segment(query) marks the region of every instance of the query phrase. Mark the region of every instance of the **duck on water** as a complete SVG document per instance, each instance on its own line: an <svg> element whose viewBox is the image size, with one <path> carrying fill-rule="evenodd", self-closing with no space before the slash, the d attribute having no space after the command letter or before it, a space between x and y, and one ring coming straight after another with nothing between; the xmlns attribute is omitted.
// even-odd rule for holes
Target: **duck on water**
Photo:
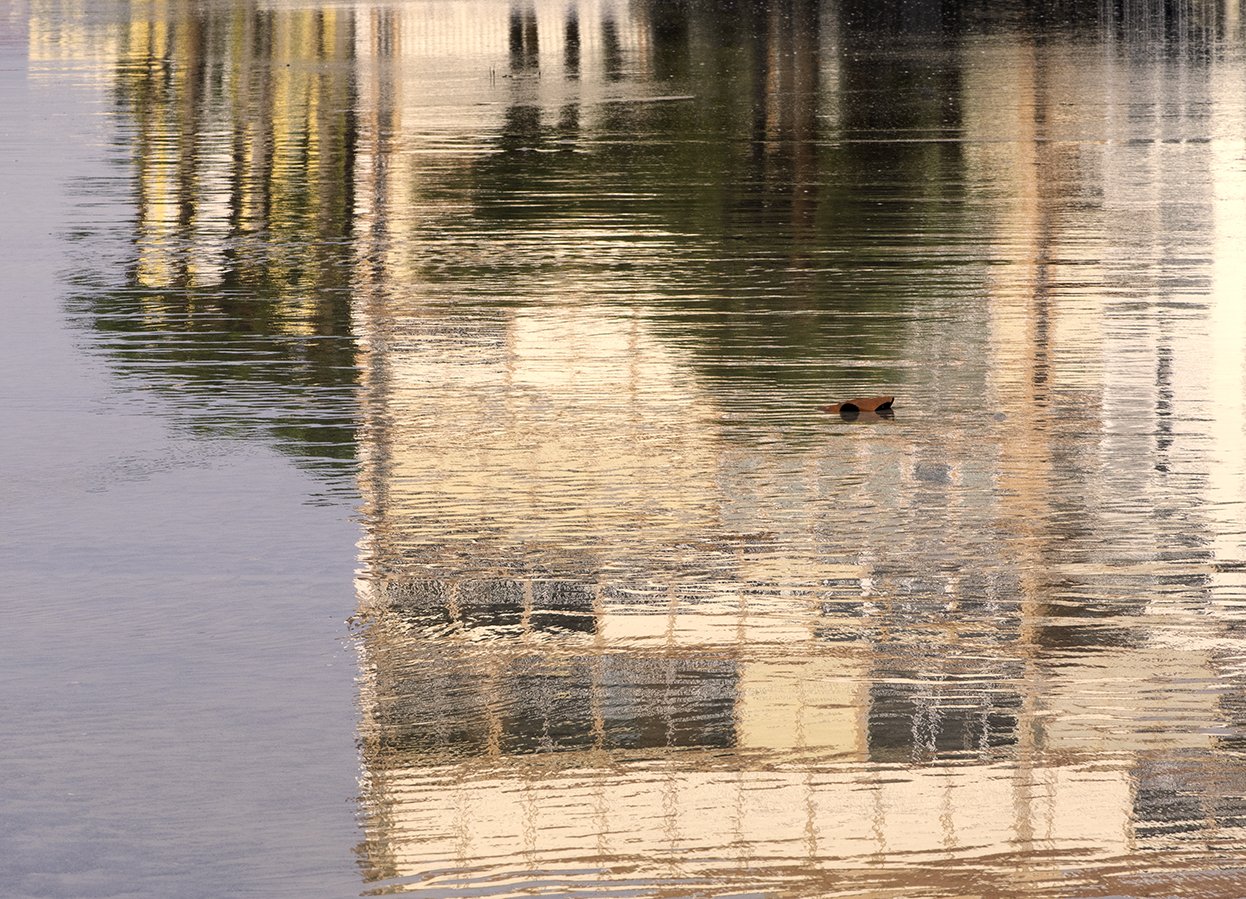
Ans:
<svg viewBox="0 0 1246 899"><path fill-rule="evenodd" d="M846 418L854 418L863 412L877 414L883 417L890 417L892 413L892 406L895 396L869 396L853 398L839 403L821 406L820 410L827 413L838 414Z"/></svg>

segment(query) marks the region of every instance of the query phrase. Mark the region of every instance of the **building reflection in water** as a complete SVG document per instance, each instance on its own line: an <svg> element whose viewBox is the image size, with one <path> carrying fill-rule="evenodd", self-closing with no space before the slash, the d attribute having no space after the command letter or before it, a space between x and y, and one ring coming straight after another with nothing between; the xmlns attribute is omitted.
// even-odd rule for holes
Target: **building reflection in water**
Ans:
<svg viewBox="0 0 1246 899"><path fill-rule="evenodd" d="M603 883L639 892L1131 892L1153 878L1199 891L1242 835L1242 579L1244 270L1246 234L1240 27L1229 3L1057 18L1070 39L1036 40L1032 27L1058 14L1054 5L1016 4L984 24L955 4L693 4L468 0L305 9L197 6L128 23L118 43L117 95L132 114L138 219L129 281L91 307L120 360L136 345L204 388L279 397L348 394L359 413L314 404L355 454L366 519L360 575L364 876L382 890L557 893ZM892 385L903 396L897 420L845 424L809 413L829 392ZM219 321L250 329L281 363L254 374L228 370Z"/></svg>
<svg viewBox="0 0 1246 899"><path fill-rule="evenodd" d="M110 353L127 384L154 390L185 413L192 427L205 433L231 435L264 434L304 464L335 478L353 475L357 378L350 318L356 125L355 78L345 76L354 59L354 16L337 9L279 14L255 4L197 6L172 2L141 8L117 25L104 17L100 27L115 58L111 86L125 123L117 137L133 170L118 201L132 208L134 216L90 236L75 284L75 308L94 324L95 344ZM53 21L65 12L53 5L48 12Z"/></svg>
<svg viewBox="0 0 1246 899"><path fill-rule="evenodd" d="M1175 153L1110 154L1073 136L1107 128L1109 140L1137 138L1141 121L1103 121L1085 81L1137 93L1121 108L1202 108L1215 72L1182 62L1192 92L1175 96L1138 83L1128 54L996 37L942 64L875 57L844 51L846 24L809 7L771 4L737 32L694 15L657 26L648 10L524 8L524 40L510 39L513 82L492 151L462 177L474 221L496 227L486 248L448 222L393 236L434 206L416 195L382 210L393 267L382 281L421 280L421 292L360 303L359 336L384 348L365 357L364 494L371 513L363 578L367 876L413 889L568 889L609 879L637 889L935 889L966 881L1056 892L1083 878L1127 882L1143 854L1241 834L1223 734L1239 726L1223 700L1238 693L1236 673L1214 646L1230 634L1237 581L1215 560L1241 558L1240 546L1211 548L1224 526L1207 518L1211 446L1240 446L1240 434L1180 431L1172 396L1211 409L1207 386L1173 382L1202 368L1200 345L1235 293L1202 264L1229 227L1215 205L1223 172L1204 142ZM799 338L779 340L772 358L751 315L789 303L851 311L854 300L820 288L836 250L869 255L871 242L932 261L925 278L959 297L934 309L949 319L939 328L913 314L919 298L862 274L860 304L901 333L844 335L871 379L912 365L910 421L831 443L799 439L805 424L764 392L804 398L804 384L777 368L810 359ZM747 56L716 103L740 134L740 150L699 150L712 198L680 168L680 126L703 109L610 103L610 84L652 85L653 72L711 71L726 47ZM1111 194L1113 182L1178 183L1173 172L1195 173L1203 192L1155 198L1150 228L1126 227L1132 193ZM1178 273L1189 296L1191 319L1179 332L1156 307L1134 328L1130 308ZM554 208L542 188L599 173L575 159L579 153L629 158L600 168L601 191L582 206ZM990 263L981 282L958 284L937 267L948 246ZM955 409L931 441L917 431L937 419L920 406L976 394L997 414ZM729 255L713 248L739 230L761 244ZM658 203L626 203L615 172ZM745 278L732 266L761 258L777 266ZM428 138L426 125L399 128L408 148ZM1241 508L1239 466L1221 501ZM824 347L834 323L805 323ZM454 256L451 273L412 266ZM1129 241L1129 273L1113 257ZM517 64L515 46L542 48ZM470 256L510 251L494 264Z"/></svg>

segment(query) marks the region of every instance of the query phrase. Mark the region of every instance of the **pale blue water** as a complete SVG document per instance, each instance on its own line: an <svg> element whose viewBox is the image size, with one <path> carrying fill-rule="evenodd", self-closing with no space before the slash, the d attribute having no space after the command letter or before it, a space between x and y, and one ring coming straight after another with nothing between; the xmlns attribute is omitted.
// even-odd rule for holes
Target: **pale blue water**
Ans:
<svg viewBox="0 0 1246 899"><path fill-rule="evenodd" d="M325 486L262 442L187 430L175 403L140 385L120 386L108 361L90 352L91 339L66 311L66 277L100 255L71 238L76 229L129 222L134 210L88 189L124 178L111 151L113 104L96 82L93 63L28 64L18 9L3 41L2 231L4 327L0 331L4 419L0 555L4 617L0 706L0 896L341 896L358 892L353 860L357 786L355 656L344 620L352 614L355 525L351 503L309 504Z"/></svg>

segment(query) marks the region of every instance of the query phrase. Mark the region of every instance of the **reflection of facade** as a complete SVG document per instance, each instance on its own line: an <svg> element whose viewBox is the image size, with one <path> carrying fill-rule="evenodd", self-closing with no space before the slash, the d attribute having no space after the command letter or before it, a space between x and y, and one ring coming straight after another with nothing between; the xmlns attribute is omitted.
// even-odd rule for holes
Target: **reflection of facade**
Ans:
<svg viewBox="0 0 1246 899"><path fill-rule="evenodd" d="M479 863L544 872L564 886L627 867L634 883L801 882L887 868L911 887L907 853L936 853L954 863L997 854L1040 888L1075 856L1082 867L1162 844L1163 818L1197 778L1158 762L1178 754L1206 779L1215 767L1216 693L1182 688L1221 676L1207 647L1139 616L1176 614L1161 597L1172 569L1148 570L1145 560L1165 560L1170 533L1103 497L1058 491L1051 484L1090 474L1119 456L1111 408L1138 341L1109 342L1111 306L1056 279L1074 263L1100 277L1103 251L1077 231L1069 210L1085 202L1085 152L1045 138L1050 129L1093 128L1094 121L1061 120L1087 61L1002 41L949 77L961 106L932 111L930 129L962 128L973 141L960 162L940 148L913 155L934 179L951 165L1008 199L983 214L1009 264L992 269L988 330L951 345L923 332L906 335L909 359L940 371L931 393L989 392L1004 421L952 423L946 445L913 453L886 429L843 446L807 445L760 453L713 414L710 385L668 342L659 318L643 307L611 312L583 259L565 259L507 284L528 302L455 319L461 281L410 264L410 242L424 240L405 205L437 211L438 177L412 174L359 190L378 197L422 183L431 203L408 192L380 220L412 237L378 244L392 266L421 282L421 292L359 303L356 321L369 358L364 487L373 512L361 600L372 622L365 643L369 820L365 865L371 878L426 876L428 890L481 883L461 872ZM567 119L561 83L516 89L543 110L524 125L510 112L494 126L515 151L552 139L558 122L576 121L576 139L590 143L604 125L589 102ZM506 33L513 73L569 58L566 35L534 27L529 8ZM802 140L800 128L775 137L799 73L763 109L761 141ZM1114 515L1134 525L1108 564L1131 567L1102 584L1102 535ZM759 172L801 183L821 170L804 149ZM585 97L610 89L610 65L581 61L573 70ZM864 478L860 509L830 504L846 470ZM1195 551L1182 592L1205 598L1207 555ZM961 371L944 364L968 339L990 366ZM810 65L850 89L866 70L817 60ZM1120 472L1129 489L1154 490L1154 472ZM857 108L836 121L862 134L876 126ZM502 222L492 238L524 242L524 221ZM584 237L613 252L616 235L601 226ZM1192 502L1170 509L1197 531ZM912 767L914 759L958 759L952 766ZM878 540L878 521L899 523L887 542ZM596 27L582 8L575 21L582 35ZM994 129L1032 137L997 144ZM1000 123L1001 105L1029 121ZM944 562L975 558L974 572ZM661 297L660 280L636 291ZM447 203L442 227L461 214Z"/></svg>
<svg viewBox="0 0 1246 899"><path fill-rule="evenodd" d="M1210 747L1207 733L1183 735L1141 727L1132 738L1119 734L1119 719L1209 721L1217 717L1211 693L1157 697L1157 685L1213 681L1217 675L1205 646L1155 622L1173 611L1164 586L1178 582L1202 604L1208 602L1212 558L1241 558L1242 543L1212 553L1204 535L1225 533L1223 526L1208 527L1203 515L1243 495L1242 485L1208 492L1211 479L1224 481L1225 465L1207 466L1206 446L1217 446L1209 458L1241 457L1241 427L1227 427L1219 396L1204 379L1241 382L1242 359L1206 356L1220 322L1241 336L1240 289L1216 290L1195 258L1239 258L1208 251L1235 228L1213 206L1221 171L1212 142L1165 149L1159 107L1172 110L1173 92L1138 79L1135 67L1110 51L1088 60L1085 48L1037 50L1000 41L967 66L968 111L978 177L1013 198L998 214L996 241L1014 263L996 268L991 308L998 400L1022 410L1010 423L1001 464L1014 519L1028 525L1016 535L1020 553L1049 575L1027 586L1044 626L1034 638L1055 652L1092 652L1096 672L1045 681L1049 704L1067 714L1044 728L1052 747L1097 738L1122 748ZM1179 278L1152 309L1101 296L1102 286L1142 280L1160 283ZM1104 562L1101 534L1114 533L1115 582L1087 592L1076 575ZM1054 507L1052 484L1077 478L1096 486L1076 509ZM1168 188L1182 192L1145 205L1172 218L1136 228L1137 192ZM1084 706L1091 682L1122 710L1097 724ZM1127 95L1120 108L1155 111L1134 122L1101 120L1117 93ZM1176 394L1196 419L1206 415L1212 432L1176 435L1196 423L1179 425ZM1206 103L1207 82L1189 72L1188 102L1194 110ZM1108 138L1137 147L1105 155L1101 145L1084 139L1106 129ZM1048 525L1072 515L1085 522L1080 532ZM1191 573L1177 577L1163 562L1187 562ZM1032 135L1033 143L997 140L1018 131ZM1189 315L1180 314L1182 286L1188 291ZM1153 444L1150 454L1131 451L1141 439ZM1088 219L1094 218L1098 241L1087 241ZM1135 328L1114 327L1127 316L1139 322ZM1150 508L1149 522L1139 527L1139 512ZM1100 430L1097 441L1085 440L1087 428Z"/></svg>
<svg viewBox="0 0 1246 899"><path fill-rule="evenodd" d="M165 18L135 16L128 21L120 49L118 93L134 108L140 234L134 278L140 288L245 286L275 293L276 315L297 333L314 334L315 294L341 282L341 272L334 270L333 246L349 235L353 116L350 82L312 69L311 62L351 59L352 18L341 11L304 12L275 18L253 5L238 13L223 8ZM249 107L243 116L236 106L244 96Z"/></svg>
<svg viewBox="0 0 1246 899"><path fill-rule="evenodd" d="M1241 591L1242 387L1244 225L1240 106L1219 93L1241 73L1184 60L1188 117L1209 106L1208 141L1165 144L1164 117L1122 53L983 38L914 86L909 51L850 53L836 14L801 1L750 6L748 28L662 3L542 2L208 8L131 20L119 36L117 96L131 110L138 193L132 290L154 331L215 333L223 318L283 349L281 384L314 396L326 386L361 395L360 482L369 517L363 549L364 868L371 879L555 870L566 880L632 876L639 890L699 881L811 893L850 884L922 892L922 866L983 864L987 892L1024 874L1039 890L1077 867L1238 829L1241 812L1219 751L1246 720L1233 637ZM868 375L908 383L909 410L897 421L835 434L801 416L827 382L801 376L831 344ZM1188 180L1201 186L1141 203L1162 218L1132 228L1136 190ZM735 58L705 98L689 89L722 58ZM317 364L311 348L338 337L347 348ZM861 188L895 186L879 213ZM1132 109L1133 120L1102 122L1101 109ZM1133 147L1108 153L1088 133ZM741 232L770 245L732 249Z"/></svg>
<svg viewBox="0 0 1246 899"><path fill-rule="evenodd" d="M345 9L287 11L279 15L257 3L221 5L176 2L124 9L91 3L81 14L54 4L45 20L32 10L31 52L48 53L79 45L58 35L55 26L80 15L98 29L81 52L105 55L112 61L108 87L125 124L117 138L126 164L113 183L91 186L108 200L133 207L133 224L101 225L92 242L116 254L113 266L85 259L80 301L94 323L95 336L123 378L139 369L142 383L188 414L189 423L232 434L260 432L301 461L333 477L348 470L354 455L355 374L349 314L355 133L353 84L335 66L351 59L354 17Z"/></svg>
<svg viewBox="0 0 1246 899"><path fill-rule="evenodd" d="M1129 815L1130 789L1127 777L1067 767L1040 771L1031 783L1017 784L1007 769L986 766L862 782L858 774L833 770L812 775L782 772L648 768L629 777L599 769L573 777L556 770L503 766L462 779L443 769L434 780L402 774L389 785L395 794L421 797L392 809L386 823L391 839L376 874L393 877L413 872L431 872L413 889L430 895L496 883L486 874L467 873L483 859L510 858L550 886L548 896L578 888L604 888L603 862L631 870L621 881L644 895L676 884L684 889L787 889L828 894L853 888L938 890L947 883L905 862L930 856L980 864L1020 846L1042 846L1054 853L1124 853L1129 839L1117 824ZM1026 792L1035 794L1027 819L1019 822L1015 799ZM1037 887L1059 885L1058 874L1026 871ZM997 885L1012 884L1019 870L1006 864ZM1092 804L1101 813L1087 816L1084 803Z"/></svg>
<svg viewBox="0 0 1246 899"><path fill-rule="evenodd" d="M41 69L44 63L100 61L109 63L118 57L117 27L111 11L87 0L20 0L14 4L9 4L8 13L0 24L0 40L16 48L24 43L33 78L42 77Z"/></svg>

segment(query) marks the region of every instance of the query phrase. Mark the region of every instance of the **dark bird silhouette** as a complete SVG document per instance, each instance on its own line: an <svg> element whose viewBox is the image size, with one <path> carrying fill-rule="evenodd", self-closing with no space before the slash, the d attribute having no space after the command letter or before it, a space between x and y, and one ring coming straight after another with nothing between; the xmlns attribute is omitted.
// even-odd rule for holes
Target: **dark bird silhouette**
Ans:
<svg viewBox="0 0 1246 899"><path fill-rule="evenodd" d="M867 397L858 397L842 402L820 407L822 412L844 415L854 415L864 412L885 413L890 411L894 400L894 396L871 396Z"/></svg>

